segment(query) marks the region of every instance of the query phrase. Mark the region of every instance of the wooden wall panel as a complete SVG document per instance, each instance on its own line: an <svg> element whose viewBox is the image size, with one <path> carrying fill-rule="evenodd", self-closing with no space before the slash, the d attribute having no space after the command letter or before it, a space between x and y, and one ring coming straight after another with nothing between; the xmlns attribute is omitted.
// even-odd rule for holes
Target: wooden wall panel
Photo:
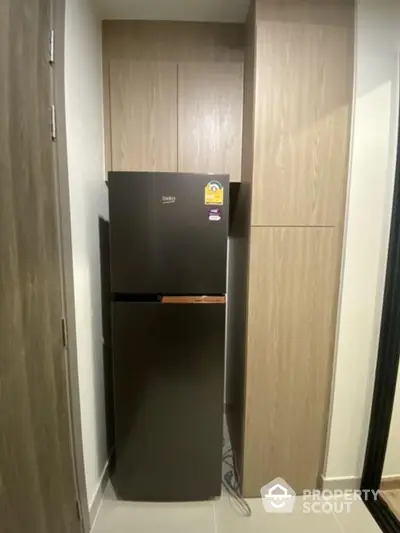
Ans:
<svg viewBox="0 0 400 533"><path fill-rule="evenodd" d="M112 169L121 171L136 170L149 171L153 170L177 172L177 65L173 63L146 62L114 60L110 62L111 135L112 139Z"/></svg>
<svg viewBox="0 0 400 533"><path fill-rule="evenodd" d="M183 172L216 173L228 173L231 181L241 181L242 124L243 106L243 65L239 63L211 63L181 63L178 68L178 119L179 123L178 132L178 171Z"/></svg>
<svg viewBox="0 0 400 533"><path fill-rule="evenodd" d="M244 24L186 22L128 21L103 21L103 52L106 59L116 58L133 59L145 61L159 61L200 62L208 61L223 62L243 62Z"/></svg>
<svg viewBox="0 0 400 533"><path fill-rule="evenodd" d="M247 355L246 409L243 473L243 491L245 496L258 496L261 487L276 477L283 477L297 492L315 487L322 463L326 425L330 378L334 337L338 278L336 264L338 252L336 230L332 228L287 228L253 227L251 236Z"/></svg>
<svg viewBox="0 0 400 533"><path fill-rule="evenodd" d="M254 181L252 225L301 226L336 226L342 219L347 177L353 77L354 17L352 2L338 2L334 5L319 7L314 0L299 2L279 2L260 0L257 4L257 64Z"/></svg>
<svg viewBox="0 0 400 533"><path fill-rule="evenodd" d="M62 340L61 319L63 315L59 233L58 188L54 167L55 145L51 139L49 125L49 107L52 101L50 67L48 61L48 35L52 25L51 14L55 7L50 0L5 0L0 3L0 161L1 167L0 190L0 426L0 531L6 533L79 533L81 529L76 510L77 494L75 484L74 461L71 438L67 359Z"/></svg>
<svg viewBox="0 0 400 533"><path fill-rule="evenodd" d="M245 425L242 467L242 489L245 496L258 496L261 486L278 476L284 477L297 491L316 488L324 457L336 319L337 299L350 140L350 123L353 86L354 26L354 3L350 0L340 0L328 4L315 1L255 0L255 72L252 186L252 206L248 302L244 420Z"/></svg>
<svg viewBox="0 0 400 533"><path fill-rule="evenodd" d="M200 62L235 63L243 64L244 52L243 48L244 38L244 24L236 24L204 23L186 22L128 21L103 21L103 44L104 110L106 157L106 168L111 170L110 99L110 72L109 65L111 60L122 59L136 61L153 62L196 63Z"/></svg>

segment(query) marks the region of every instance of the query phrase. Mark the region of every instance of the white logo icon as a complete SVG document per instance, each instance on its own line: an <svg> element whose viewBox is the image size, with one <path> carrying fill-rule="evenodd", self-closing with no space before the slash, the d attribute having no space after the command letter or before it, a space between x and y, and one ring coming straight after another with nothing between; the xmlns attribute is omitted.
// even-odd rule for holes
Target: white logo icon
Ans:
<svg viewBox="0 0 400 533"><path fill-rule="evenodd" d="M290 513L293 511L296 495L294 490L289 486L283 478L277 478L266 485L262 487L260 491L264 508L267 513Z"/></svg>
<svg viewBox="0 0 400 533"><path fill-rule="evenodd" d="M162 203L164 204L175 203L176 199L176 197L168 196L162 196Z"/></svg>

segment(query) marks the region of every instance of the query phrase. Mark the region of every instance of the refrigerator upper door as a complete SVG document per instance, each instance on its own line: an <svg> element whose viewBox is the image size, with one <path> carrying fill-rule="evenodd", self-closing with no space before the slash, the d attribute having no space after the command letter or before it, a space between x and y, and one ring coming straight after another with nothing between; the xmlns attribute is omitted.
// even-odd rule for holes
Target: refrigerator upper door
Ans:
<svg viewBox="0 0 400 533"><path fill-rule="evenodd" d="M157 199L157 245L156 249L157 265L157 280L163 294L221 294L226 292L226 267L229 208L229 176L185 174L169 174L157 173L155 177L155 188Z"/></svg>
<svg viewBox="0 0 400 533"><path fill-rule="evenodd" d="M156 262L154 240L154 236L156 232L154 202L154 181L152 173L140 172L109 172L109 179L110 250L111 286L113 293L152 293L156 282Z"/></svg>
<svg viewBox="0 0 400 533"><path fill-rule="evenodd" d="M113 292L128 294L220 294L226 293L226 265L229 207L229 177L225 175L206 175L170 173L112 172L109 179L110 193L111 271Z"/></svg>

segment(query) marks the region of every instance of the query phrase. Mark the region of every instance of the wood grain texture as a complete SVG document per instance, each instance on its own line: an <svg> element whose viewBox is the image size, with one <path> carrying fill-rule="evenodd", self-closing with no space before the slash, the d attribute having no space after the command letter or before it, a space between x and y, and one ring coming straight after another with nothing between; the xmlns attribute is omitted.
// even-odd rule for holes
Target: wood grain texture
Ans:
<svg viewBox="0 0 400 533"><path fill-rule="evenodd" d="M223 23L137 21L103 21L103 55L108 60L118 58L145 61L203 62L207 61L243 63L244 25Z"/></svg>
<svg viewBox="0 0 400 533"><path fill-rule="evenodd" d="M384 490L380 489L380 495L384 500L387 504L390 509L400 522L400 489L388 490Z"/></svg>
<svg viewBox="0 0 400 533"><path fill-rule="evenodd" d="M109 67L110 61L117 59L150 62L171 62L175 63L188 62L230 62L243 64L244 24L230 24L183 22L129 21L103 21L103 60L105 136L107 169L111 171L111 129L110 106L110 86Z"/></svg>
<svg viewBox="0 0 400 533"><path fill-rule="evenodd" d="M242 126L243 98L243 65L239 63L181 63L178 68L178 171L183 172L214 173L226 173L230 175L230 181L241 181Z"/></svg>
<svg viewBox="0 0 400 533"><path fill-rule="evenodd" d="M50 69L47 59L48 39L50 24L50 0L6 0L0 3L0 150L1 169L0 192L0 257L0 406L0 522L2 531L17 533L28 530L32 533L77 533L80 529L75 507L76 501L70 434L65 355L62 343L60 321L62 314L56 187L53 164L53 147L49 133Z"/></svg>
<svg viewBox="0 0 400 533"><path fill-rule="evenodd" d="M120 171L177 171L177 63L146 62L114 60L110 64L111 128L112 146L112 169Z"/></svg>
<svg viewBox="0 0 400 533"><path fill-rule="evenodd" d="M380 490L382 491L386 491L399 490L399 494L400 492L400 476L390 476L386 477L382 477L380 486Z"/></svg>
<svg viewBox="0 0 400 533"><path fill-rule="evenodd" d="M343 2L321 7L313 0L301 2L258 0L257 7L255 150L252 225L297 226L336 226L341 220L347 181L351 110L353 87L354 9L352 2Z"/></svg>
<svg viewBox="0 0 400 533"><path fill-rule="evenodd" d="M251 235L246 376L244 455L243 462L243 492L246 497L257 496L261 487L276 477L283 477L298 493L305 489L315 488L323 457L323 453L332 362L337 294L336 243L336 230L332 228L283 228L253 227Z"/></svg>
<svg viewBox="0 0 400 533"><path fill-rule="evenodd" d="M225 296L163 296L161 300L161 304L225 304Z"/></svg>

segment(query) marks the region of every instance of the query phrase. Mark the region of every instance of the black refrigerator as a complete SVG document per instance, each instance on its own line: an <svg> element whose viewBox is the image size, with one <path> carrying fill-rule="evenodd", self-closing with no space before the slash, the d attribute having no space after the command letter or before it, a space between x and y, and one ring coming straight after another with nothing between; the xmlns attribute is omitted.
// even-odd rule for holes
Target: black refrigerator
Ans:
<svg viewBox="0 0 400 533"><path fill-rule="evenodd" d="M131 501L195 501L206 500L220 495L222 448L226 294L226 272L229 207L229 177L225 175L205 175L176 173L110 172L109 178L110 240L115 432L115 462L112 482L119 498Z"/></svg>

